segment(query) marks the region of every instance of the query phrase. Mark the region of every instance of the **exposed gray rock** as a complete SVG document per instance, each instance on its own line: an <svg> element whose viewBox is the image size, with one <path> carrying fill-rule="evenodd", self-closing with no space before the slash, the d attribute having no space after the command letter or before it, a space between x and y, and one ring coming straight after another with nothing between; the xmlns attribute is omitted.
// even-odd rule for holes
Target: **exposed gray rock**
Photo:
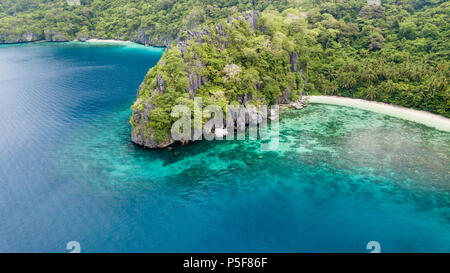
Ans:
<svg viewBox="0 0 450 273"><path fill-rule="evenodd" d="M166 47L170 46L174 39L175 38L170 35L164 35L157 33L149 27L144 29L139 29L136 38L134 42L142 44L147 46Z"/></svg>
<svg viewBox="0 0 450 273"><path fill-rule="evenodd" d="M150 148L163 148L168 146L174 142L171 138L170 138L163 142L157 142L154 137L154 132L152 128L149 128L148 134L146 137L145 129L143 128L149 121L149 116L150 111L154 109L154 105L150 103L145 103L143 111L139 110L133 111L133 118L138 126L132 129L132 141L137 144Z"/></svg>
<svg viewBox="0 0 450 273"><path fill-rule="evenodd" d="M250 11L248 12L244 12L243 15L247 22L249 22L250 26L253 31L255 31L257 24L258 19L260 15L261 14L257 11Z"/></svg>
<svg viewBox="0 0 450 273"><path fill-rule="evenodd" d="M0 44L24 43L29 42L34 42L39 41L44 39L42 33L37 33L30 31L28 31L19 36L15 35L12 36L8 33L0 33Z"/></svg>
<svg viewBox="0 0 450 273"><path fill-rule="evenodd" d="M287 104L291 101L290 96L291 98L291 91L287 89L286 90L285 89L279 97L278 96L277 103L280 104Z"/></svg>
<svg viewBox="0 0 450 273"><path fill-rule="evenodd" d="M37 41L41 39L41 36L33 32L29 31L23 34L23 39L28 42Z"/></svg>
<svg viewBox="0 0 450 273"><path fill-rule="evenodd" d="M302 99L304 88L305 84L307 83L307 79L305 73L306 69L306 65L304 64L303 64L300 70L300 73L303 80L302 87L301 85L300 99Z"/></svg>
<svg viewBox="0 0 450 273"><path fill-rule="evenodd" d="M291 68L291 72L297 72L298 68L298 59L297 54L292 52L291 54L290 52L290 60Z"/></svg>
<svg viewBox="0 0 450 273"><path fill-rule="evenodd" d="M198 56L195 56L193 62L189 65L188 74L189 81L189 85L186 91L189 93L191 98L195 97L196 93L196 92L201 86L207 82L207 77L205 77L199 74L199 71L201 71L203 67L203 63L198 58Z"/></svg>
<svg viewBox="0 0 450 273"><path fill-rule="evenodd" d="M176 40L176 44L178 48L186 47L186 41L195 41L199 43L204 42L203 36L208 36L211 38L212 33L210 28L205 28L201 30L191 29L184 29L180 32L186 31L187 37L181 36L180 34ZM257 21L260 15L259 11L250 11L242 13L242 16L232 17L230 16L227 20L228 23L232 23L233 21L238 19L243 18L248 22L250 26L253 31L255 30L257 25ZM218 37L224 37L226 36L223 24L222 22L214 27L215 32ZM227 42L223 45L226 46ZM182 51L184 54L183 50Z"/></svg>
<svg viewBox="0 0 450 273"><path fill-rule="evenodd" d="M161 74L158 74L157 77L157 81L158 87L162 94L163 93L165 92L164 84L164 81Z"/></svg>
<svg viewBox="0 0 450 273"><path fill-rule="evenodd" d="M62 34L61 33L50 30L46 30L45 32L44 30L45 40L55 42L65 42L69 40Z"/></svg>
<svg viewBox="0 0 450 273"><path fill-rule="evenodd" d="M248 22L250 26L253 31L256 29L258 19L260 15L261 14L257 11L247 11L242 14L243 18ZM239 19L240 16L236 17L228 17L227 22L230 23L234 20Z"/></svg>

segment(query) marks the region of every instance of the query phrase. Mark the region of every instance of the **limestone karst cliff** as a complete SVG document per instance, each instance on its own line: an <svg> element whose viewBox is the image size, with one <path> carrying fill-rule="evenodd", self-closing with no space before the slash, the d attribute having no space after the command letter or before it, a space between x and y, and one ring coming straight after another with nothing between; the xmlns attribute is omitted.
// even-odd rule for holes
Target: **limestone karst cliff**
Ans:
<svg viewBox="0 0 450 273"><path fill-rule="evenodd" d="M180 104L192 106L194 97L201 97L205 105L211 104L220 106L224 111L227 104L252 105L257 106L264 105L283 104L298 100L300 91L304 81L299 62L300 47L296 46L295 37L289 36L288 29L297 25L302 17L289 14L276 19L284 21L279 28L272 26L273 14L251 11L228 19L209 27L196 30L185 30L168 48L158 64L149 71L138 92L137 99L133 107L133 113L130 121L133 126L132 141L149 148L158 148L165 147L175 142L170 135L170 128L175 119L170 116L173 106Z"/></svg>

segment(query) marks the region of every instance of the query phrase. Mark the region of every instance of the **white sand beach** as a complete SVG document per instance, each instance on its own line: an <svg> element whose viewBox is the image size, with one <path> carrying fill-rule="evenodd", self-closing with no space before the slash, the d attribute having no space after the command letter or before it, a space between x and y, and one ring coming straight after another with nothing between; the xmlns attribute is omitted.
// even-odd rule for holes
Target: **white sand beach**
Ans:
<svg viewBox="0 0 450 273"><path fill-rule="evenodd" d="M128 41L115 40L111 39L106 40L100 39L89 39L85 41L89 43L98 43L115 44L134 44L134 42Z"/></svg>
<svg viewBox="0 0 450 273"><path fill-rule="evenodd" d="M89 39L84 42L85 43L86 43L94 45L114 45L125 46L129 48L144 48L148 50L159 52L161 51L165 51L166 48L162 47L147 46L145 45L130 41L125 41L109 39Z"/></svg>
<svg viewBox="0 0 450 273"><path fill-rule="evenodd" d="M450 132L450 119L442 116L423 111L416 110L394 105L366 100L332 96L308 96L306 98L309 103L315 103L328 104L351 107L371 111L415 122L447 132Z"/></svg>

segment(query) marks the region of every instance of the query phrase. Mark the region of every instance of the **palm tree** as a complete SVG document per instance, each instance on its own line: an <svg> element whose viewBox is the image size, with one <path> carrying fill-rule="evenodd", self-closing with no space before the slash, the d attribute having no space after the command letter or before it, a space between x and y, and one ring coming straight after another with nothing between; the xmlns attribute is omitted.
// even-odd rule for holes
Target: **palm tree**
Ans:
<svg viewBox="0 0 450 273"><path fill-rule="evenodd" d="M385 82L384 81L383 88L384 86L383 90L387 93L389 94L395 91L395 83L390 79Z"/></svg>
<svg viewBox="0 0 450 273"><path fill-rule="evenodd" d="M338 86L336 82L331 82L330 89L330 91L332 95L336 95L337 94L339 89Z"/></svg>
<svg viewBox="0 0 450 273"><path fill-rule="evenodd" d="M371 99L369 100L373 100L377 97L378 93L377 90L373 85L369 85L368 88L367 87L365 94L366 92L366 98Z"/></svg>

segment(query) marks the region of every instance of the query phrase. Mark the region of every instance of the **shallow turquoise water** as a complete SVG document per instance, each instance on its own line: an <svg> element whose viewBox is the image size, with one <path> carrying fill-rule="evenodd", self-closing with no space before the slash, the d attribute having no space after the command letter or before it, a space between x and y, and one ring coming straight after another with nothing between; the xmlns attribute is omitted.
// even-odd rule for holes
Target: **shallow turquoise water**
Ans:
<svg viewBox="0 0 450 273"><path fill-rule="evenodd" d="M134 101L136 90L148 68L156 63L163 50L139 47L93 46L72 43L0 47L0 126L2 134L0 138L0 251L37 251L64 252L67 241L79 241L84 252L211 252L367 252L366 243L373 240L380 241L382 252L450 252L450 186L449 161L450 135L421 125L361 110L327 105L312 105L301 111L287 110L283 112L280 127L280 145L277 151L261 152L259 141L204 141L170 150L150 151L133 145L130 140L129 107Z"/></svg>

